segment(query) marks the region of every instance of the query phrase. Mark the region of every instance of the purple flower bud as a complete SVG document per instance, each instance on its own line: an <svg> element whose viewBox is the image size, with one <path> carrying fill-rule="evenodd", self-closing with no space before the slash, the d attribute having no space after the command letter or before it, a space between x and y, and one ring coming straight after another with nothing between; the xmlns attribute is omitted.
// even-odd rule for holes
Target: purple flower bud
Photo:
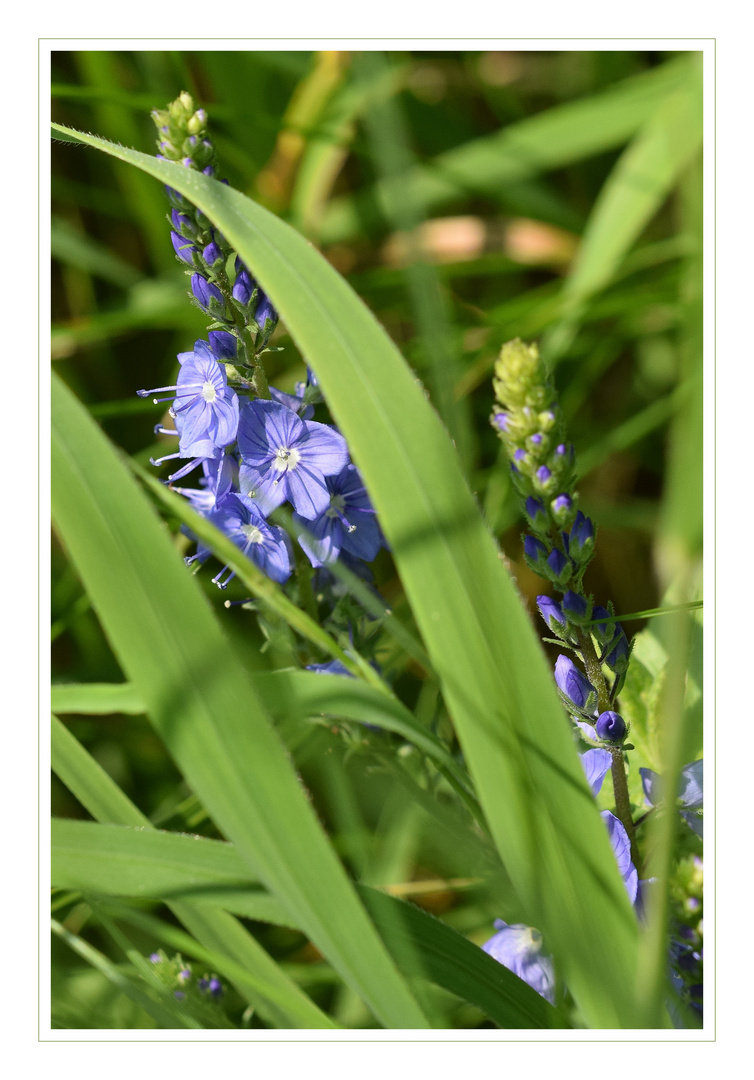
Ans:
<svg viewBox="0 0 754 1080"><path fill-rule="evenodd" d="M189 241L172 230L170 235L176 256L189 266L194 266L194 261L193 257L195 249Z"/></svg>
<svg viewBox="0 0 754 1080"><path fill-rule="evenodd" d="M537 469L535 476L538 482L543 486L545 486L552 476L551 470L547 466L543 465Z"/></svg>
<svg viewBox="0 0 754 1080"><path fill-rule="evenodd" d="M561 443L555 448L555 453L559 458L572 463L574 455L573 444L566 444Z"/></svg>
<svg viewBox="0 0 754 1080"><path fill-rule="evenodd" d="M179 1000L181 1000L185 998L185 992L181 990L175 990L174 993L174 997Z"/></svg>
<svg viewBox="0 0 754 1080"><path fill-rule="evenodd" d="M203 258L207 265L212 266L216 263L224 259L223 253L217 244L213 241L205 247L202 254Z"/></svg>
<svg viewBox="0 0 754 1080"><path fill-rule="evenodd" d="M577 622L586 620L588 611L588 603L585 597L578 594L571 590L565 593L562 602L562 609L565 615L572 621Z"/></svg>
<svg viewBox="0 0 754 1080"><path fill-rule="evenodd" d="M594 544L594 533L593 522L578 510L569 538L569 552L573 558L579 561L585 561L585 557L591 554Z"/></svg>
<svg viewBox="0 0 754 1080"><path fill-rule="evenodd" d="M238 342L236 337L231 332L220 330L210 331L208 335L210 348L213 354L218 361L227 360L235 360L237 356L237 350Z"/></svg>
<svg viewBox="0 0 754 1080"><path fill-rule="evenodd" d="M198 982L198 989L203 992L207 990L209 986L209 981L206 977L202 978Z"/></svg>
<svg viewBox="0 0 754 1080"><path fill-rule="evenodd" d="M527 456L526 451L520 448L515 451L514 456L514 461L520 464L527 460Z"/></svg>
<svg viewBox="0 0 754 1080"><path fill-rule="evenodd" d="M558 549L554 549L547 558L546 565L547 567L546 576L556 584L565 584L570 577L572 570L572 566L568 558Z"/></svg>
<svg viewBox="0 0 754 1080"><path fill-rule="evenodd" d="M619 675L624 674L627 669L630 655L630 650L627 638L621 627L618 627L616 634L605 661L612 671Z"/></svg>
<svg viewBox="0 0 754 1080"><path fill-rule="evenodd" d="M254 287L254 280L245 268L238 272L232 291L233 298L244 307L250 302Z"/></svg>
<svg viewBox="0 0 754 1080"><path fill-rule="evenodd" d="M155 963L159 963L161 959L160 955L157 952L150 954L149 958L150 962Z"/></svg>
<svg viewBox="0 0 754 1080"><path fill-rule="evenodd" d="M607 621L598 623L590 627L590 631L594 637L601 646L605 646L612 641L615 635L614 624L612 630L609 623L613 621L609 612L603 606L594 606L592 613L592 620L598 619Z"/></svg>
<svg viewBox="0 0 754 1080"><path fill-rule="evenodd" d="M596 692L590 682L570 658L561 654L556 661L555 670L555 681L562 693L575 705L581 709L587 709L591 694L596 697Z"/></svg>
<svg viewBox="0 0 754 1080"><path fill-rule="evenodd" d="M221 314L224 313L224 299L221 292L217 286L210 283L197 272L191 277L191 286L193 294L196 299L205 311L209 314L213 316L217 314L217 310L220 309Z"/></svg>
<svg viewBox="0 0 754 1080"><path fill-rule="evenodd" d="M540 563L546 560L547 554L547 550L543 543L530 535L524 536L524 551L528 561L533 564L533 568L536 570Z"/></svg>
<svg viewBox="0 0 754 1080"><path fill-rule="evenodd" d="M208 984L210 993L215 997L220 997L223 992L221 981L215 977L211 977Z"/></svg>
<svg viewBox="0 0 754 1080"><path fill-rule="evenodd" d="M191 157L187 156L182 159L181 164L185 167L190 168L194 168L195 164Z"/></svg>
<svg viewBox="0 0 754 1080"><path fill-rule="evenodd" d="M624 720L619 714L613 711L605 711L599 715L596 725L596 731L599 738L605 741L617 743L622 741L626 737L627 728Z"/></svg>
<svg viewBox="0 0 754 1080"><path fill-rule="evenodd" d="M278 316L272 304L267 296L260 291L259 298L255 313L255 320L260 329L264 333L272 332L268 327L268 323L272 324L273 329L278 320Z"/></svg>
<svg viewBox="0 0 754 1080"><path fill-rule="evenodd" d="M215 177L215 170L213 166L209 165L202 169L203 174L209 177Z"/></svg>
<svg viewBox="0 0 754 1080"><path fill-rule="evenodd" d="M539 532L546 533L549 528L549 518L545 506L539 499L529 496L526 500L525 507L526 513L535 529Z"/></svg>
<svg viewBox="0 0 754 1080"><path fill-rule="evenodd" d="M493 423L499 431L505 432L508 428L509 414L503 411L501 411L494 414Z"/></svg>
<svg viewBox="0 0 754 1080"><path fill-rule="evenodd" d="M575 512L575 507L572 499L567 494L562 493L551 502L550 507L553 517L558 525L567 527L573 519Z"/></svg>
<svg viewBox="0 0 754 1080"><path fill-rule="evenodd" d="M567 626L567 621L559 604L551 598L545 595L541 595L536 598L537 606L545 622L552 631L557 633L558 628L563 629Z"/></svg>

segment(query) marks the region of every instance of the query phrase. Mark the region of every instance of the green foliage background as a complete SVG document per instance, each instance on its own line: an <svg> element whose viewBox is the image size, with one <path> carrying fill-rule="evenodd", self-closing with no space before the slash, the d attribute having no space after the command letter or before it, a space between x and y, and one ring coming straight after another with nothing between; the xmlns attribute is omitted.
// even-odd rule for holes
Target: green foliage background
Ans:
<svg viewBox="0 0 754 1080"><path fill-rule="evenodd" d="M520 848L509 839L515 798L494 793L496 773L484 776L485 759L528 768L519 733L500 750L475 704L463 722L457 684L505 685L502 712L557 709L541 665L521 703L504 667L526 657L532 636L519 609L488 644L490 672L458 654L461 628L451 615L446 639L433 633L425 606L433 588L453 600L429 536L411 552L401 541L417 505L403 497L402 461L429 502L453 504L463 474L480 507L479 550L494 536L528 609L543 585L521 560L521 523L498 441L489 426L491 368L503 340L537 338L552 363L579 465L582 507L601 527L587 586L626 613L700 596L701 498L701 57L632 52L410 53L142 52L53 53L53 120L151 154L155 133L148 113L187 89L208 109L223 176L312 242L365 302L421 381L456 449L456 463L440 467L450 446L412 397L397 357L375 336L362 400L326 342L338 319L358 346L372 331L348 299L322 285L320 326L280 262L262 257L262 239L314 282L324 273L265 214L253 218L248 261L283 312L268 373L276 386L290 390L311 359L389 528L393 550L376 561L377 583L404 632L401 640L384 624L378 656L394 697L359 682L357 689L265 674L290 666L289 633L280 614L268 617L266 637L248 612L220 609L221 640L200 593L220 607L207 573L190 580L169 548L187 550L176 507L167 507L166 562L156 558L154 536L125 470L63 392L58 413L58 537L53 542L53 707L66 721L55 726L53 815L107 824L60 823L56 839L53 1026L73 1028L194 1026L152 987L139 959L161 944L225 975L232 1026L343 1027L658 1025L660 939L639 960L648 1005L619 1005L610 990L637 949L628 929L614 972L569 955L568 929L538 896L559 850L538 810L522 815ZM53 146L53 359L55 372L138 469L162 448L151 433L156 410L133 391L172 382L177 355L205 332L169 243L163 188L151 176L102 154L62 141ZM642 634L627 698L642 763L670 772L701 752L699 624L657 620ZM369 885L409 898L477 945L491 936L494 917L531 923L540 909L579 1006L561 1017L486 958L396 907L377 909ZM170 846L186 832L207 837L214 904L194 895L195 865L168 883L149 874L126 829L149 823ZM503 616L482 611L483 570L459 563L462 542L450 551L473 606L466 641ZM107 488L125 551L109 563L94 539ZM161 697L204 662L213 674L198 677L193 720ZM451 715L493 838L474 825L457 792L467 782ZM369 409L384 400L400 437L388 447ZM690 651L694 667L685 702L671 696ZM249 791L237 764L266 754ZM115 890L106 851L133 871ZM304 864L329 859L317 896ZM233 702L259 700L258 721L238 714ZM566 860L553 871L563 885L582 872ZM228 598L245 598L255 584L240 575ZM423 644L412 659L400 645L407 632ZM170 627L192 627L177 637L166 676ZM220 860L248 855L245 872ZM378 717L391 736L360 726ZM671 689L659 724L660 684ZM270 715L285 746L265 734Z"/></svg>

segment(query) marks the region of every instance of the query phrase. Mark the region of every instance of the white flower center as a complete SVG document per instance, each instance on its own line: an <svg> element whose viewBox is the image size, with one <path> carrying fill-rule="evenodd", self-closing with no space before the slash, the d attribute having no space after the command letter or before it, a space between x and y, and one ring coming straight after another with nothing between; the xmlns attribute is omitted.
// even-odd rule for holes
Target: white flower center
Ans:
<svg viewBox="0 0 754 1080"><path fill-rule="evenodd" d="M251 524L244 524L241 528L241 532L245 535L250 543L255 544L263 543L263 535L259 528Z"/></svg>
<svg viewBox="0 0 754 1080"><path fill-rule="evenodd" d="M201 390L201 395L205 401L210 404L214 403L217 396L216 388L213 383L209 381L205 381Z"/></svg>
<svg viewBox="0 0 754 1080"><path fill-rule="evenodd" d="M295 449L288 449L280 446L276 451L276 455L272 462L272 468L276 471L282 473L289 469L294 469L300 458L300 453Z"/></svg>

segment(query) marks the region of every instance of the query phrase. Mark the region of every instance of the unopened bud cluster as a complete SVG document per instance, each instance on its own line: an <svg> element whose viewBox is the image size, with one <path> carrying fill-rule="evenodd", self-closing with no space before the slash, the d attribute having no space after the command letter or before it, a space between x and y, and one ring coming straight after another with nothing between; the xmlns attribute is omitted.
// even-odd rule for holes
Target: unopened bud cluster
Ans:
<svg viewBox="0 0 754 1080"><path fill-rule="evenodd" d="M526 564L562 594L560 602L545 594L537 597L538 608L551 634L574 652L592 656L592 671L606 664L615 677L609 695L602 674L598 673L599 690L566 655L559 657L554 676L563 701L588 741L622 745L627 733L626 724L611 707L622 685L628 665L630 647L623 629L615 622L612 609L596 606L582 587L583 576L595 550L595 530L592 521L579 510L575 483L573 446L567 440L555 388L536 345L516 339L505 344L496 363L493 384L497 404L490 421L503 443L510 461L511 474L530 530L522 539Z"/></svg>
<svg viewBox="0 0 754 1080"><path fill-rule="evenodd" d="M255 356L266 347L278 321L277 313L230 244L192 203L173 188L165 187L172 208L169 217L172 244L177 258L191 275L191 300L213 321L214 327L226 329L242 338L244 330L251 330ZM158 157L178 163L211 177L215 177L215 151L207 130L207 113L202 109L195 109L192 97L184 92L165 109L152 111L152 118L158 130ZM245 367L243 347L238 358L240 364Z"/></svg>
<svg viewBox="0 0 754 1080"><path fill-rule="evenodd" d="M225 990L219 978L214 974L206 974L199 978L195 977L190 963L185 962L181 955L177 954L171 958L162 949L148 956L153 967L153 971L161 985L171 992L181 1008L201 1021L206 1027L230 1027L221 1006Z"/></svg>
<svg viewBox="0 0 754 1080"><path fill-rule="evenodd" d="M505 344L496 363L493 384L498 405L490 420L504 444L511 463L511 477L523 503L531 534L524 539L524 552L528 566L563 592L577 588L594 551L594 526L577 508L578 498L574 490L574 447L567 441L554 387L535 344L527 345L517 339Z"/></svg>

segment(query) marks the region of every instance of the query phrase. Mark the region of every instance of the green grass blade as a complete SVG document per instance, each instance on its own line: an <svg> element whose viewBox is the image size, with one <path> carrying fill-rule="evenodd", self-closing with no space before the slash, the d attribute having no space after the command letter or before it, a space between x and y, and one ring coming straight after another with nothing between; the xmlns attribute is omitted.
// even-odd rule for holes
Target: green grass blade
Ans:
<svg viewBox="0 0 754 1080"><path fill-rule="evenodd" d="M210 608L181 563L150 506L114 450L63 383L53 379L53 462L54 518L128 678L140 689L153 723L191 787L195 790L220 829L234 842L255 871L300 922L306 933L388 1027L424 1027L425 1019L386 952L309 805L282 746Z"/></svg>
<svg viewBox="0 0 754 1080"><path fill-rule="evenodd" d="M139 167L181 191L203 210L250 266L286 322L292 336L317 373L335 419L346 438L378 510L415 617L445 694L481 803L501 855L532 923L542 930L587 1021L594 1027L633 1026L638 1007L627 987L633 986L638 930L601 821L586 784L541 648L462 476L451 442L391 341L336 271L291 228L240 194L202 175L81 134L82 141Z"/></svg>
<svg viewBox="0 0 754 1080"><path fill-rule="evenodd" d="M494 135L482 137L438 156L429 164L417 167L406 181L405 193L430 209L446 205L459 196L471 192L496 197L502 186L578 161L622 145L652 113L669 92L686 78L689 65L688 56L668 61L658 69L632 78L597 95L562 105L509 126ZM323 221L319 239L324 244L336 243L359 233L377 217L374 206L385 207L391 193L383 183L354 197L342 197L331 201Z"/></svg>
<svg viewBox="0 0 754 1080"><path fill-rule="evenodd" d="M202 945L231 962L232 971L224 961L214 965L233 982L241 995L273 1026L316 1029L334 1027L333 1023L281 970L237 919L227 911L214 910L208 915L198 903L177 899L168 903L174 913ZM100 821L138 827L140 836L151 836L149 820L140 812L57 718L53 717L52 736L52 768L87 810ZM275 913L277 902L270 896L266 909L268 916ZM250 910L239 914L256 917Z"/></svg>
<svg viewBox="0 0 754 1080"><path fill-rule="evenodd" d="M141 715L147 710L134 685L124 682L123 684L60 684L52 686L51 705L53 713L62 714L71 713L101 715L120 713L128 715Z"/></svg>
<svg viewBox="0 0 754 1080"><path fill-rule="evenodd" d="M249 877L248 868L232 845L198 837L81 822L53 821L53 884L109 897L151 897L171 900L180 895L210 907L221 906L252 919L263 917L265 895ZM503 1028L540 1028L568 1026L560 1013L523 982L462 936L412 905L389 896L364 884L358 890L403 971L428 979L480 1007ZM269 897L268 913L279 925L291 925L283 909ZM187 952L189 943L175 937L168 943ZM139 912L133 918L139 925Z"/></svg>

